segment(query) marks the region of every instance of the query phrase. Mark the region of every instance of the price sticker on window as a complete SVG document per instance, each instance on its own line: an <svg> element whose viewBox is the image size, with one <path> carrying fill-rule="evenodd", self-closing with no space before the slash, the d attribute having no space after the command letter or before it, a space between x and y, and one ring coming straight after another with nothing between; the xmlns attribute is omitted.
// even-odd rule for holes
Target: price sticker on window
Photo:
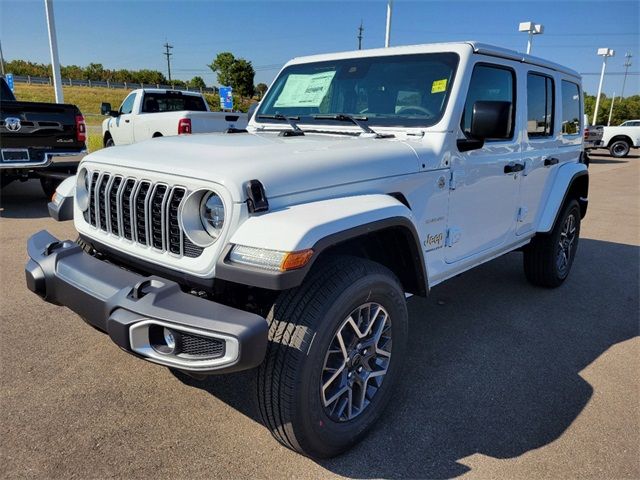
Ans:
<svg viewBox="0 0 640 480"><path fill-rule="evenodd" d="M447 83L447 79L440 79L442 80L437 80L433 81L431 91L432 94L437 93L445 92L446 91Z"/></svg>

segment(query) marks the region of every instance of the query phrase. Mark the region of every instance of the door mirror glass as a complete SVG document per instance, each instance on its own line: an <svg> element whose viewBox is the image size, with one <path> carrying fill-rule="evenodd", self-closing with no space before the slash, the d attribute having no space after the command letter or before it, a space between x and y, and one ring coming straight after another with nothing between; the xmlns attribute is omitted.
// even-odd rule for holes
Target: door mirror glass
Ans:
<svg viewBox="0 0 640 480"><path fill-rule="evenodd" d="M101 104L101 114L104 115L109 115L111 111L111 104L109 103L104 102L102 103Z"/></svg>
<svg viewBox="0 0 640 480"><path fill-rule="evenodd" d="M473 105L472 117L470 134L472 138L483 140L490 139L507 139L511 138L511 130L512 106L511 102L503 101L476 101Z"/></svg>

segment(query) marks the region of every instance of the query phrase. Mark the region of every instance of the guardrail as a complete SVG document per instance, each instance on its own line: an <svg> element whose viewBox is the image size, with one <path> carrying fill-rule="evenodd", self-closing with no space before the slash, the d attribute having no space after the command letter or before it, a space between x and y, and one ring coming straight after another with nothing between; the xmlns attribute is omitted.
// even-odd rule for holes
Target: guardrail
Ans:
<svg viewBox="0 0 640 480"><path fill-rule="evenodd" d="M103 88L126 89L148 88L175 89L190 91L194 91L202 93L217 93L218 89L214 87L197 88L191 87L180 87L176 88L175 85L125 82L96 81L66 78L68 79L63 78L62 81L63 86L101 87ZM15 75L13 77L15 83L21 83L41 85L52 85L52 77L23 76Z"/></svg>

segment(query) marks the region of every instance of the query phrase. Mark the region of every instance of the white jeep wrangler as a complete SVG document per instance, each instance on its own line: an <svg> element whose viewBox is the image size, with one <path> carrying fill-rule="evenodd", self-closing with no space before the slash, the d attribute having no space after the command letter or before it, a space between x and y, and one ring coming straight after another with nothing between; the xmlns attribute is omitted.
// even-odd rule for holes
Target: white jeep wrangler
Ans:
<svg viewBox="0 0 640 480"><path fill-rule="evenodd" d="M401 374L409 327L405 296L428 294L431 287L507 252L522 251L527 280L541 287L558 287L567 278L576 254L581 221L587 210L588 177L582 154L582 93L579 74L567 68L510 50L469 42L412 46L295 58L284 67L250 120L248 132L166 138L102 150L87 156L80 165L75 188L74 221L80 239L60 241L43 230L28 240L27 287L51 303L66 305L128 352L155 363L198 376L255 368L257 399L263 421L282 444L312 457L335 456L357 442L381 415Z"/></svg>

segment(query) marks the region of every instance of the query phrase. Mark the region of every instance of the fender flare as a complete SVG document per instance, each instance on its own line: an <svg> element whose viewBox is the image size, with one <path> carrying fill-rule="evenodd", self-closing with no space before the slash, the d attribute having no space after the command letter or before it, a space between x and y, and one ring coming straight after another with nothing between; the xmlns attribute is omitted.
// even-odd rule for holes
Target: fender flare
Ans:
<svg viewBox="0 0 640 480"><path fill-rule="evenodd" d="M547 233L551 231L562 208L576 181L582 177L586 177L588 183L588 170L585 164L579 163L572 163L564 165L559 169L549 195L538 224L537 232L543 233ZM584 197L580 196L578 197L584 217L587 207L588 199L586 195Z"/></svg>
<svg viewBox="0 0 640 480"><path fill-rule="evenodd" d="M401 227L409 239L410 251L419 283L422 287L420 293L425 295L428 291L428 280L423 253L411 210L395 198L384 194L374 194L337 198L291 206L251 217L244 222L233 235L216 264L215 277L226 281L273 290L283 290L299 286L320 255L333 246L360 236L387 229ZM236 244L258 248L290 252L311 248L314 252L310 262L302 268L285 272L268 270L235 264L228 261L229 253Z"/></svg>

